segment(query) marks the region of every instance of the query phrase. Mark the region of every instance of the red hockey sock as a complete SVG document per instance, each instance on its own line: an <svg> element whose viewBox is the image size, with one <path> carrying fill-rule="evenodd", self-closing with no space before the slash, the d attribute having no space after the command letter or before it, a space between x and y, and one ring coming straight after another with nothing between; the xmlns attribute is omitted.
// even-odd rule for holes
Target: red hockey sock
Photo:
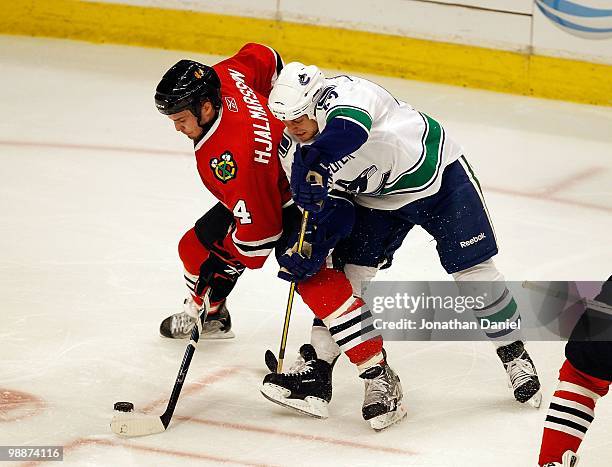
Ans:
<svg viewBox="0 0 612 467"><path fill-rule="evenodd" d="M210 252L200 241L197 236L193 228L184 234L179 243L178 247L179 255L184 266L184 277L188 288L192 293L193 300L197 305L201 307L203 303L202 298L194 294L195 284L199 276L200 271L200 267L205 260L209 258ZM211 307L208 311L208 315L212 315L219 312L223 300L215 303L211 303Z"/></svg>
<svg viewBox="0 0 612 467"><path fill-rule="evenodd" d="M184 234L179 243L178 247L178 251L180 258L183 263L186 272L193 276L199 276L200 271L200 267L205 260L209 257L210 252L199 240L195 232L195 229L192 228Z"/></svg>
<svg viewBox="0 0 612 467"><path fill-rule="evenodd" d="M566 360L560 371L559 384L549 407L545 423L539 460L539 466L552 462L561 462L562 455L569 450L576 453L594 417L594 409L598 398L606 394L611 383L588 375L572 366L570 362Z"/></svg>
<svg viewBox="0 0 612 467"><path fill-rule="evenodd" d="M339 347L360 370L364 370L378 363L383 359L382 352L383 340L379 333L372 324L372 315L361 298L353 296L353 291L350 283L343 272L325 268L311 278L299 284L299 293L304 301L318 318L322 319Z"/></svg>

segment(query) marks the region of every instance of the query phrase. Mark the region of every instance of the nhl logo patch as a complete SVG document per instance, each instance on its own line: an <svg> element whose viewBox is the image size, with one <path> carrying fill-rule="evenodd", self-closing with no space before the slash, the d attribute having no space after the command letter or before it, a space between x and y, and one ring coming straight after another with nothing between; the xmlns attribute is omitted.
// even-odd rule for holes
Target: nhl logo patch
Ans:
<svg viewBox="0 0 612 467"><path fill-rule="evenodd" d="M299 81L299 83L303 86L307 85L310 82L311 78L305 73L298 75Z"/></svg>
<svg viewBox="0 0 612 467"><path fill-rule="evenodd" d="M210 166L215 177L223 183L226 183L231 180L235 178L237 173L237 165L232 155L229 151L225 151L219 158L213 158L210 162Z"/></svg>

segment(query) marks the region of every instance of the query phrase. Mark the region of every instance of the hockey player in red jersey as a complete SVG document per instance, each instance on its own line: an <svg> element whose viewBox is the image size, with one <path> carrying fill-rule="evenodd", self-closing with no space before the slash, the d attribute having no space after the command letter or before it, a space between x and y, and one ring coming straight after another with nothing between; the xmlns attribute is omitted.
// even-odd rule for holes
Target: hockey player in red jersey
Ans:
<svg viewBox="0 0 612 467"><path fill-rule="evenodd" d="M194 141L198 172L204 184L219 202L184 235L179 244L179 253L185 269L185 279L190 292L185 302L185 311L163 320L160 330L163 336L176 338L187 337L203 306L207 313L202 338L222 338L233 337L225 300L245 268L260 268L278 242L282 254L288 241L294 244L301 214L292 201L287 179L276 155L284 125L269 114L266 98L283 63L275 51L262 45L248 43L236 55L211 67L188 60L181 60L166 73L157 87L155 99L158 110L169 117L176 129ZM390 397L382 403L379 398L365 398L363 416L376 429L381 429L401 419L405 413L401 404L402 393L398 378L387 365L380 335L371 328L362 329L360 324L371 317L361 298L353 296L353 289L344 272L325 268L319 272L308 271L309 280L299 288L304 301L325 324L351 333L342 340L341 349L360 370L372 394L390 385ZM327 202L326 215L310 222L308 240L315 255L326 255L352 228L352 205L346 198ZM302 375L309 371L331 371L331 365L317 357L315 350L302 349ZM302 409L326 417L326 406L331 394L331 386L318 388L320 405L307 404ZM296 387L297 401L301 387ZM336 223L341 216L346 221ZM203 297L209 300L203 305Z"/></svg>
<svg viewBox="0 0 612 467"><path fill-rule="evenodd" d="M538 465L548 467L573 467L577 465L578 459L576 453L595 416L595 407L599 398L606 395L612 382L612 310L612 275L603 285L601 291L579 320L566 346L565 353L566 359L559 372L559 383L549 407L545 423Z"/></svg>
<svg viewBox="0 0 612 467"><path fill-rule="evenodd" d="M250 43L246 45L235 55L211 67L194 61L182 60L169 69L157 86L155 97L156 108L171 120L177 130L193 140L198 171L204 185L220 201L182 237L179 246L179 254L184 265L186 283L191 293L185 301L185 310L162 321L159 332L166 337L181 338L189 336L202 302L202 297L210 287L210 304L202 338L232 338L230 317L224 302L245 268L261 268L283 231L283 209L292 204L288 183L276 155L283 128L282 124L271 115L266 105L267 97L282 66L282 60L276 51L263 45Z"/></svg>

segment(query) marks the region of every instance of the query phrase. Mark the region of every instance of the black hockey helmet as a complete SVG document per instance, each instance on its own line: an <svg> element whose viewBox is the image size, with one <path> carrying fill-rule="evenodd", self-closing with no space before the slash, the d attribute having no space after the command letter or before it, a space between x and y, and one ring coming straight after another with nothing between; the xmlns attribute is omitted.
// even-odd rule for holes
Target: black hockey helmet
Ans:
<svg viewBox="0 0 612 467"><path fill-rule="evenodd" d="M209 100L217 111L221 106L221 85L218 75L212 67L190 60L183 59L170 68L164 75L156 88L155 101L158 111L166 116L186 110L190 110L199 120L201 115L201 103Z"/></svg>

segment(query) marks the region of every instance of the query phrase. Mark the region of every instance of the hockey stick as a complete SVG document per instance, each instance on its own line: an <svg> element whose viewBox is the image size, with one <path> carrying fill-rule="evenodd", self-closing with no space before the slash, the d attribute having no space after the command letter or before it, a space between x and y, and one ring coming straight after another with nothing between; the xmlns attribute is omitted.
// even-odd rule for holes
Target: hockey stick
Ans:
<svg viewBox="0 0 612 467"><path fill-rule="evenodd" d="M291 284L286 308L284 324L281 339L278 359L276 367L276 372L281 374L285 353L290 319L297 282L292 280ZM305 210L303 213L299 235L297 249L297 253L301 255L309 214L309 212ZM269 357L266 352L266 361Z"/></svg>
<svg viewBox="0 0 612 467"><path fill-rule="evenodd" d="M612 306L611 306L599 301L593 300L573 294L559 291L552 291L548 288L541 285L535 282L529 281L524 281L521 287L528 289L556 298L565 298L575 300L582 303L585 307L605 314L612 315Z"/></svg>
<svg viewBox="0 0 612 467"><path fill-rule="evenodd" d="M142 436L160 433L166 430L170 422L176 407L188 370L198 342L203 329L203 326L210 304L209 300L210 288L204 296L204 302L203 311L193 328L178 374L176 378L172 392L165 411L161 416L152 415L141 413L119 413L114 416L110 425L113 432L118 435L124 437L131 437Z"/></svg>
<svg viewBox="0 0 612 467"><path fill-rule="evenodd" d="M295 281L292 281L288 298L283 329L282 333L278 361L270 349L265 352L265 361L266 365L271 372L281 373L285 354L288 332L289 325L295 291L297 285ZM309 215L308 211L304 210L302 218L297 247L297 253L301 255ZM308 171L307 178L310 183L323 186L323 179L321 175L313 171ZM322 206L323 200L318 203Z"/></svg>

